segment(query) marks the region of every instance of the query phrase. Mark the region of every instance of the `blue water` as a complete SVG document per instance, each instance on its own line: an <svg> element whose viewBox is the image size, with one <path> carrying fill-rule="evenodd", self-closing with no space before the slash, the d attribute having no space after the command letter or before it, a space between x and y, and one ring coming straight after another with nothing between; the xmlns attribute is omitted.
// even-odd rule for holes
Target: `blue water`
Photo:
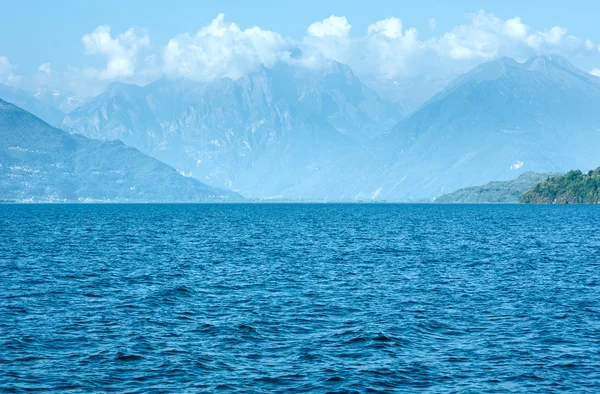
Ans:
<svg viewBox="0 0 600 394"><path fill-rule="evenodd" d="M0 390L109 391L234 392L381 392L425 390L436 392L497 392L600 391L600 206L443 205L0 205Z"/></svg>

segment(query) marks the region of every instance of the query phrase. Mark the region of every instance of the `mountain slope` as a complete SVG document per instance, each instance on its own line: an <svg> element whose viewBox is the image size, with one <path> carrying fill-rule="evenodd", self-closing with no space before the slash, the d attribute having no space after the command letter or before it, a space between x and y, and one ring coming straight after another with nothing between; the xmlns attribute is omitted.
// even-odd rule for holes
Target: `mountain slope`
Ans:
<svg viewBox="0 0 600 394"><path fill-rule="evenodd" d="M107 201L219 201L241 199L236 193L214 189L196 180L182 176L172 168L118 141L104 142L66 133L52 127L38 118L12 104L0 100L0 200L37 201L88 201L92 200Z"/></svg>
<svg viewBox="0 0 600 394"><path fill-rule="evenodd" d="M118 139L198 179L215 186L231 188L251 197L277 197L289 188L308 178L326 166L396 123L401 117L396 107L382 100L371 90L361 83L347 66L333 63L329 69L318 72L282 65L270 69L264 68L233 81L227 78L211 84L177 80L160 80L144 87L119 84L112 85L107 91L71 113L65 121L66 129L94 138Z"/></svg>
<svg viewBox="0 0 600 394"><path fill-rule="evenodd" d="M558 174L546 173L525 172L515 179L508 181L496 181L480 186L467 187L439 197L435 201L439 203L517 203L522 195L537 184L546 180L551 176L555 176Z"/></svg>
<svg viewBox="0 0 600 394"><path fill-rule="evenodd" d="M290 197L302 195L309 189L322 197L337 199L415 200L439 196L448 191L496 180L509 180L526 171L545 172L565 172L571 168L589 169L595 165L600 144L600 79L578 70L560 57L536 57L523 64L506 58L480 66L452 82L446 89L435 96L418 111L372 143L348 155L288 192Z"/></svg>

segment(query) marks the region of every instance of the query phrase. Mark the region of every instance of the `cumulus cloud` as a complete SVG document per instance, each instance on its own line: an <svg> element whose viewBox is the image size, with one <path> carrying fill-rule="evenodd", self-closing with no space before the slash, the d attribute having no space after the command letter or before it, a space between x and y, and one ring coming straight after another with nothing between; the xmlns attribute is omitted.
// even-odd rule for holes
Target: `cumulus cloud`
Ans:
<svg viewBox="0 0 600 394"><path fill-rule="evenodd" d="M447 80L481 63L503 56L509 56L522 61L533 55L546 53L598 55L599 46L591 40L570 35L565 27L555 26L540 30L533 29L519 17L502 19L490 13L481 11L466 16L467 22L439 33L436 18L429 19L430 34L435 31L434 37L422 39L417 30L393 16L374 22L361 32L355 31L346 17L334 15L308 25L305 36L298 39L283 36L277 32L256 27L242 28L221 14L195 32L181 34L172 38L157 51L150 48L150 37L142 30L131 29L115 35L109 26L103 25L82 37L84 53L105 60L102 66L69 67L67 71L55 72L48 62L40 65L35 78L53 86L66 86L82 95L96 93L114 80L143 84L163 76L188 78L208 82L225 77L235 79L264 65L269 68L280 61L311 69L325 68L333 61L348 64L362 80L374 82L373 86L398 86L409 80ZM0 57L0 82L16 84L20 79L15 67L4 57ZM598 74L598 68L591 72Z"/></svg>
<svg viewBox="0 0 600 394"><path fill-rule="evenodd" d="M97 27L92 33L86 34L82 37L82 42L84 46L84 53L90 55L98 54L107 57L107 66L103 69L96 72L100 79L109 80L131 77L135 74L137 57L140 49L148 46L150 41L148 35L144 33L140 34L134 29L130 29L116 37L112 37L110 25L103 25Z"/></svg>
<svg viewBox="0 0 600 394"><path fill-rule="evenodd" d="M600 77L600 68L595 68L589 73L592 75Z"/></svg>
<svg viewBox="0 0 600 394"><path fill-rule="evenodd" d="M535 31L518 17L504 20L490 13L481 11L467 16L468 23L457 26L433 38L421 40L415 28L405 28L400 18L392 17L375 22L367 28L366 35L360 36L347 36L351 26L344 17L331 17L310 26L303 44L317 49L327 58L349 64L360 76L370 78L409 78L418 75L441 76L452 76L464 71L484 61L489 61L502 56L508 56L523 60L533 55L554 52L565 54L593 49L597 46L591 41L568 35L567 29L559 26L555 26L545 30ZM347 26L347 29L335 29L331 26ZM436 28L436 21L432 20L429 27Z"/></svg>
<svg viewBox="0 0 600 394"><path fill-rule="evenodd" d="M256 68L262 64L268 67L273 65L287 53L289 53L290 42L278 33L257 27L253 27L243 30L236 24L225 22L223 14L219 14L214 20L194 34L182 34L170 40L163 52L163 60L164 72L170 76L191 78L197 80L208 81L224 77L236 78Z"/></svg>
<svg viewBox="0 0 600 394"><path fill-rule="evenodd" d="M351 29L351 26L345 16L341 16L341 17L333 15L323 20L316 22L312 24L308 27L307 32L309 36L318 37L344 37L348 35Z"/></svg>
<svg viewBox="0 0 600 394"><path fill-rule="evenodd" d="M522 22L520 17L515 17L504 22L502 28L503 32L506 36L514 39L523 40L527 38L529 27Z"/></svg>
<svg viewBox="0 0 600 394"><path fill-rule="evenodd" d="M418 39L418 33L415 28L403 29L403 22L398 18L393 17L376 22L368 27L366 39L356 40L352 46L352 50L361 55L355 59L350 59L349 63L361 74L373 74L368 77L394 78L399 73L409 73L416 58L421 56L426 46Z"/></svg>
<svg viewBox="0 0 600 394"><path fill-rule="evenodd" d="M537 32L526 37L526 43L532 48L538 50L543 49L545 46L549 48L555 48L559 46L563 41L566 37L567 29L558 26L554 26L550 30L542 32ZM576 37L570 37L569 39L577 41Z"/></svg>
<svg viewBox="0 0 600 394"><path fill-rule="evenodd" d="M367 32L367 36L379 35L390 38L395 39L401 38L403 36L402 27L402 23L400 19L393 17L382 20L376 22L368 27Z"/></svg>
<svg viewBox="0 0 600 394"><path fill-rule="evenodd" d="M333 15L323 20L313 23L307 29L307 33L300 44L304 57L304 65L308 67L315 68L322 67L332 60L343 63L349 63L352 53L352 49L354 45L354 38L349 37L349 33L352 27L346 18Z"/></svg>
<svg viewBox="0 0 600 394"><path fill-rule="evenodd" d="M519 17L503 20L492 14L481 11L479 13L471 15L470 23L459 26L446 33L433 44L441 56L447 56L454 59L477 59L486 60L501 56L530 56L537 53L559 52L564 53L588 50L595 45L591 41L568 35L568 29L559 26L555 26L543 31L532 31L531 27L525 24Z"/></svg>
<svg viewBox="0 0 600 394"><path fill-rule="evenodd" d="M21 82L22 78L17 72L17 67L10 62L8 58L4 56L0 56L0 83L4 83L4 84L16 86Z"/></svg>
<svg viewBox="0 0 600 394"><path fill-rule="evenodd" d="M448 57L457 60L469 60L473 59L488 60L503 55L513 56L533 50L540 50L548 46L558 46L567 30L554 26L550 31L530 33L530 27L525 24L517 17L504 21L494 15L481 12L471 15L470 23L456 27L438 39L433 41L432 45L440 56Z"/></svg>

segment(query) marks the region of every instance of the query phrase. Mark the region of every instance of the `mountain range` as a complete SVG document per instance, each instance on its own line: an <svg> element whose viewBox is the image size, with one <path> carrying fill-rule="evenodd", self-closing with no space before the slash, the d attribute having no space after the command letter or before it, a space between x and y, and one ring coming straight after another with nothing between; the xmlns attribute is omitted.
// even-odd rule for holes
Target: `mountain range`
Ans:
<svg viewBox="0 0 600 394"><path fill-rule="evenodd" d="M238 194L210 187L194 179L184 176L165 164L117 141L101 141L67 133L51 126L27 111L0 99L0 200L7 201L75 202L88 201L155 202L194 202L242 200Z"/></svg>
<svg viewBox="0 0 600 394"><path fill-rule="evenodd" d="M413 114L390 130L358 150L354 151L287 192L291 198L308 195L330 199L364 199L412 201L427 198L433 198L464 187L483 184L493 180L510 180L527 171L544 172L565 172L572 168L590 169L597 165L600 144L600 79L575 68L564 59L556 56L540 56L523 63L507 58L484 64L455 80Z"/></svg>
<svg viewBox="0 0 600 394"><path fill-rule="evenodd" d="M284 191L304 180L394 125L401 117L400 109L378 97L376 93L361 83L348 66L333 62L329 68L315 72L291 66L280 65L270 69L262 67L259 71L244 76L234 81L228 78L209 84L163 79L143 87L118 83L110 86L107 91L69 114L64 124L67 129L93 138L119 139L197 179L215 186L233 189L249 197L267 198L283 196Z"/></svg>
<svg viewBox="0 0 600 394"><path fill-rule="evenodd" d="M357 78L348 66L336 62L318 71L282 64L269 68L263 67L236 80L226 78L210 83L162 79L145 86L114 83L102 94L85 102L58 121L52 111L20 98L23 107L72 133L107 141L118 140L173 167L180 173L217 188L234 190L248 197L263 199L338 201L417 201L430 200L458 189L490 182L511 180L526 172L556 173L575 168L586 170L597 166L600 141L600 79L576 68L561 56L536 56L523 63L506 57L483 64L454 80L409 115L396 103L383 98Z"/></svg>

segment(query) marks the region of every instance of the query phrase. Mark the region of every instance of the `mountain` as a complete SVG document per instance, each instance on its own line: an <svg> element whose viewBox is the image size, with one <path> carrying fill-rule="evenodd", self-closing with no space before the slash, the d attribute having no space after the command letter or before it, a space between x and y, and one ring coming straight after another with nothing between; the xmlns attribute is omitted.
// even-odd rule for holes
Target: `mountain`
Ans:
<svg viewBox="0 0 600 394"><path fill-rule="evenodd" d="M401 79L376 79L372 78L362 80L366 85L372 88L378 93L380 97L394 103L401 109L401 113L406 117L415 112L426 102L431 99L434 95L441 91L448 85L449 79L425 76L419 77L412 77Z"/></svg>
<svg viewBox="0 0 600 394"><path fill-rule="evenodd" d="M33 96L39 101L59 110L64 114L68 113L85 103L88 98L74 95L65 94L64 92L54 89L38 89ZM61 117L61 122L64 117L63 114Z"/></svg>
<svg viewBox="0 0 600 394"><path fill-rule="evenodd" d="M33 201L105 201L176 202L223 201L242 199L238 194L213 188L194 179L182 176L174 169L118 141L103 142L78 135L72 135L52 127L31 113L0 99L0 200Z"/></svg>
<svg viewBox="0 0 600 394"><path fill-rule="evenodd" d="M111 85L105 92L69 114L64 123L65 128L92 138L119 139L195 178L212 185L236 190L249 197L276 198L283 196L286 190L303 181L394 125L401 117L398 107L383 100L356 77L348 66L333 62L326 70L315 71L282 64L245 75L235 81L228 78L209 84L183 80L162 79L144 87L119 83Z"/></svg>
<svg viewBox="0 0 600 394"><path fill-rule="evenodd" d="M600 204L600 167L586 173L576 170L570 171L564 175L551 177L544 181L539 183L522 195L519 202L529 204Z"/></svg>
<svg viewBox="0 0 600 394"><path fill-rule="evenodd" d="M53 106L39 100L27 91L14 87L6 85L0 83L0 99L20 107L49 123L56 126L62 123L64 116L62 112Z"/></svg>
<svg viewBox="0 0 600 394"><path fill-rule="evenodd" d="M451 193L443 195L436 199L435 202L442 203L517 203L522 195L537 184L546 180L550 177L558 175L551 173L545 173L525 172L515 179L508 181L494 181L482 186L476 186L460 189Z"/></svg>
<svg viewBox="0 0 600 394"><path fill-rule="evenodd" d="M437 197L449 191L493 181L510 180L526 171L543 172L565 172L572 168L589 169L597 162L600 138L600 79L575 68L564 59L557 56L540 56L521 64L508 57L481 65L450 83L447 88L433 97L412 115L372 142L347 155L300 184L287 191L287 197L310 196L331 199L366 199L406 201Z"/></svg>

